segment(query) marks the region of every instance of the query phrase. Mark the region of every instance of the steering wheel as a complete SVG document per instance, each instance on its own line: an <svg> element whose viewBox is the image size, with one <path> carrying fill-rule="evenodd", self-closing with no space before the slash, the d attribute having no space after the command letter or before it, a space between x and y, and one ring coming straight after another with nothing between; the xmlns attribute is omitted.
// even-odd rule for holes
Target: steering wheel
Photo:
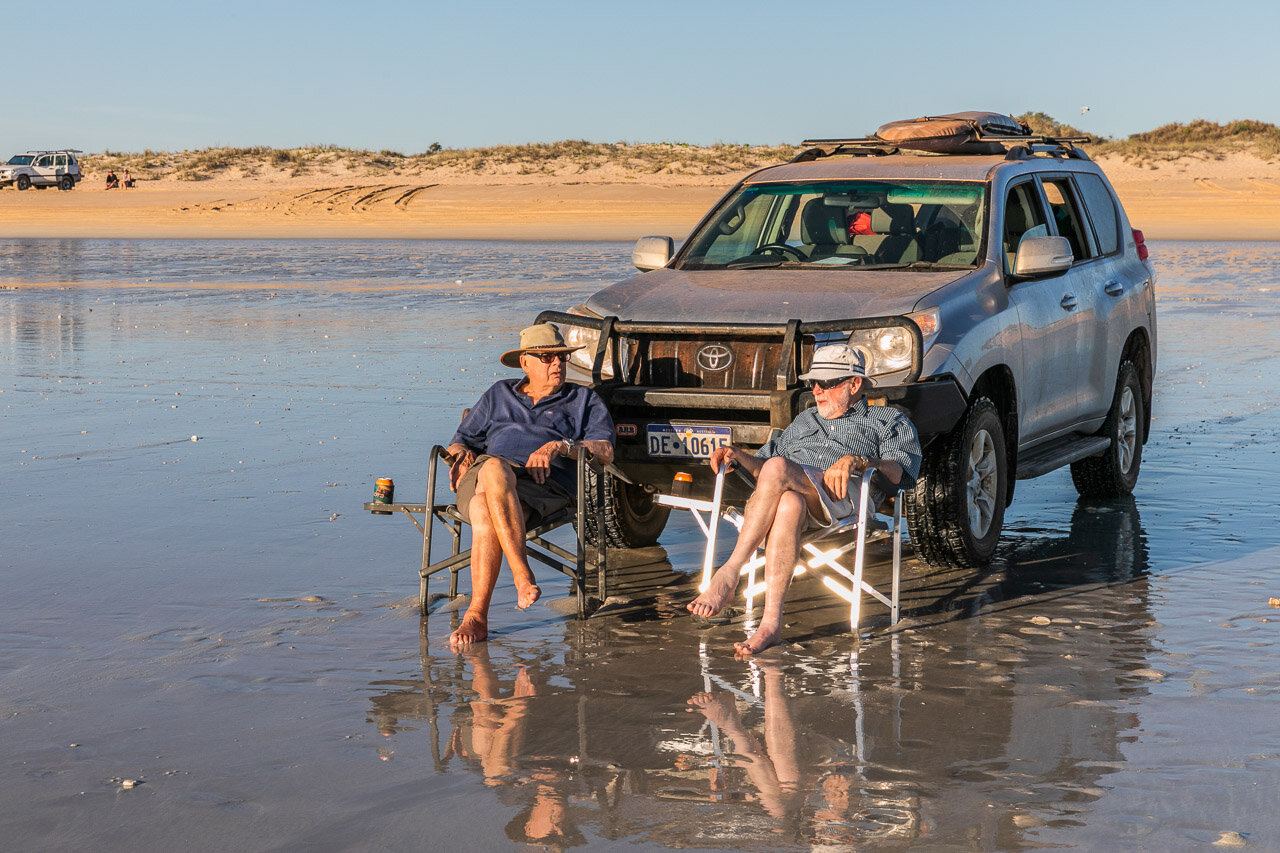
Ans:
<svg viewBox="0 0 1280 853"><path fill-rule="evenodd" d="M776 242L761 246L752 252L753 255L758 255L775 253L784 255L801 262L808 260L804 254L793 246L780 242Z"/></svg>

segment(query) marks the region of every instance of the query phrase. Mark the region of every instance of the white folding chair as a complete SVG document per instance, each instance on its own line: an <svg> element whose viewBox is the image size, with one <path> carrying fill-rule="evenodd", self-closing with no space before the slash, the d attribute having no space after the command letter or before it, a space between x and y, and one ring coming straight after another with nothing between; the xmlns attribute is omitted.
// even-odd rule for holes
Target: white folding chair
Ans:
<svg viewBox="0 0 1280 853"><path fill-rule="evenodd" d="M871 483L876 471L869 468L860 478L858 510L853 516L836 519L828 526L806 531L801 542L802 555L794 570L794 577L811 571L824 573L823 586L850 605L850 630L856 632L860 621L862 593L866 593L889 608L892 625L900 619L901 557L905 525L901 511L905 493L902 488L879 508L870 508ZM712 498L708 500L661 495L654 496L659 504L690 510L707 540L699 592L705 591L713 574L718 523L722 518L741 530L743 516L737 507L722 505L724 478L727 472L723 467L716 477ZM892 570L890 591L887 595L865 580L864 569L867 543L887 538L892 539ZM764 591L765 583L757 580L757 573L764 565L763 551L758 551L741 570L748 580L744 595L747 612L754 610L754 599ZM853 551L853 568L848 570L840 561ZM877 523L881 508L887 517L887 525Z"/></svg>

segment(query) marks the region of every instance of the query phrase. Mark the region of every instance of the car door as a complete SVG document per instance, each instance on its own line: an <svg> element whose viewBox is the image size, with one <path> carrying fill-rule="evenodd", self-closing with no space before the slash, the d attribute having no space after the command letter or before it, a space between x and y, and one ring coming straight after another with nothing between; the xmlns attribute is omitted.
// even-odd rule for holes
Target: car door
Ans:
<svg viewBox="0 0 1280 853"><path fill-rule="evenodd" d="M33 163L33 167L32 184L47 184L56 182L54 166L53 154L45 154L37 157Z"/></svg>
<svg viewBox="0 0 1280 853"><path fill-rule="evenodd" d="M1021 279L1013 277L1014 260L1022 238L1051 234L1042 193L1035 179L1028 179L1009 187L1003 209L1002 229L1006 282L1011 303L1017 312L1020 336L1019 373L1016 377L1019 414L1019 444L1026 445L1067 431L1075 421L1079 405L1077 391L1081 338L1075 280L1070 274Z"/></svg>
<svg viewBox="0 0 1280 853"><path fill-rule="evenodd" d="M1073 176L1081 205L1097 250L1091 266L1095 306L1093 327L1086 330L1086 337L1091 340L1093 366L1088 389L1082 389L1081 412L1083 418L1103 418L1111 406L1122 352L1130 331L1146 324L1149 272L1140 262L1125 253L1117 201L1101 176L1090 173L1080 173Z"/></svg>

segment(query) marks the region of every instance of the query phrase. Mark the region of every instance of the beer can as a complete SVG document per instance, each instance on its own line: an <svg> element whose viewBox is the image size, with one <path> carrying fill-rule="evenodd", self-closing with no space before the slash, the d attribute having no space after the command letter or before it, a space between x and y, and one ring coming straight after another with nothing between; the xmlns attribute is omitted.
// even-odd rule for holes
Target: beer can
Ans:
<svg viewBox="0 0 1280 853"><path fill-rule="evenodd" d="M378 478L375 483L374 503L389 504L393 503L394 495L394 483L392 479L388 478ZM378 514L391 514L390 511L383 512L375 511Z"/></svg>

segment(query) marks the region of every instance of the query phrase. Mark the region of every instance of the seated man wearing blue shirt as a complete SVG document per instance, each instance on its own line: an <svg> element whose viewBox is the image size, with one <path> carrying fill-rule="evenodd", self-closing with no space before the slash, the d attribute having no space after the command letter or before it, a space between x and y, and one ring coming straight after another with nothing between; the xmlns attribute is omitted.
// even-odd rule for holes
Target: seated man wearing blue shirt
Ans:
<svg viewBox="0 0 1280 853"><path fill-rule="evenodd" d="M786 429L752 455L731 446L716 449L709 461L714 471L727 464L741 465L758 483L747 507L736 546L728 561L715 572L707 589L687 606L694 615L715 616L734 596L742 568L764 542L766 587L764 608L758 630L744 642L734 643L739 655L753 655L779 642L783 604L798 557L801 533L810 525L825 526L856 511L857 494L850 489L851 478L874 466L894 486L905 476L914 479L919 473L921 451L916 430L904 413L887 406L868 406L862 390L873 382L866 375L863 354L845 344L825 346L815 351L809 371L798 378L810 382L817 407L802 411ZM873 492L870 498L877 503L884 497Z"/></svg>
<svg viewBox="0 0 1280 853"><path fill-rule="evenodd" d="M603 402L593 390L565 382L566 359L577 347L567 346L557 329L549 324L539 324L522 330L519 348L503 353L501 364L522 369L525 377L501 380L488 389L463 420L447 451L451 458L450 485L457 493L457 509L474 527L471 566L472 599L460 626L450 637L451 646L485 641L488 610L503 555L513 571L519 609L530 607L542 595L528 563L525 539L527 526L576 502L576 466L570 462L583 446L605 465L613 460L613 422Z"/></svg>

